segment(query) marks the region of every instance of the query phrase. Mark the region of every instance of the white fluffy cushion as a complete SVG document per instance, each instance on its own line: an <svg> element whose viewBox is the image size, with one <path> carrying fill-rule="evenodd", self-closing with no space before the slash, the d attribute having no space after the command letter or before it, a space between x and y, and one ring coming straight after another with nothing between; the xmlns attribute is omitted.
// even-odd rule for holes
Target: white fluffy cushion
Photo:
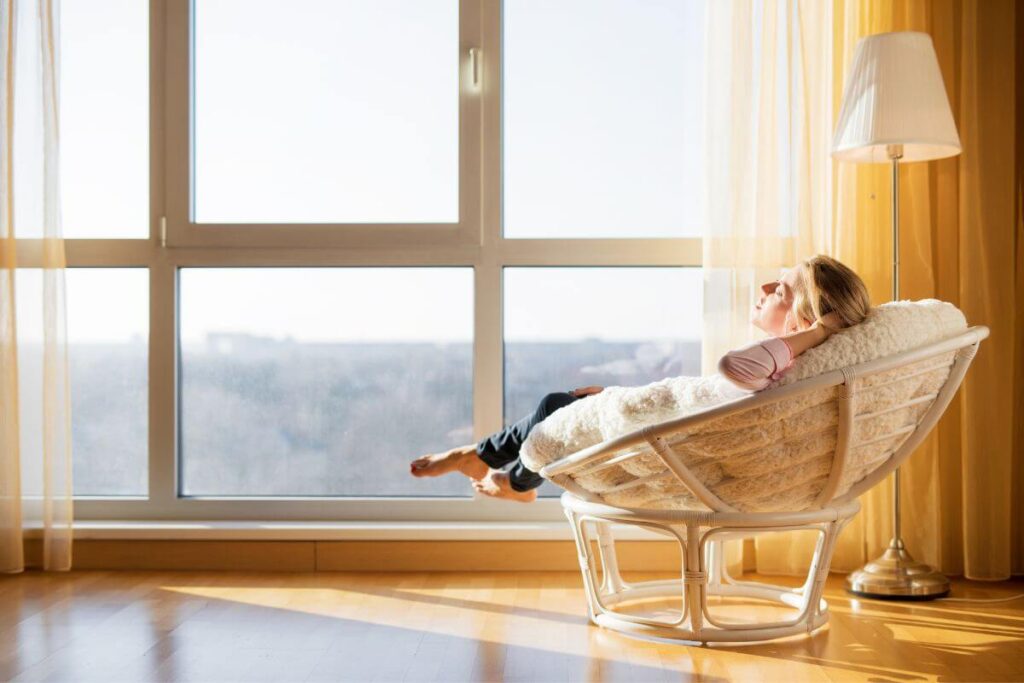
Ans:
<svg viewBox="0 0 1024 683"><path fill-rule="evenodd" d="M836 437L837 414L833 388L777 402L704 423L668 438L668 443L710 490L731 505L749 511L808 508L828 479ZM709 377L674 377L640 387L612 387L558 410L532 430L520 453L524 463L533 470L592 445L636 431L641 428L694 413L748 395L717 374ZM963 314L951 304L931 299L882 304L859 325L840 332L797 358L792 366L773 387L918 347L957 334L967 328ZM642 448L642 456L574 480L612 505L687 509L701 505L651 450ZM916 424L930 403L926 403L858 421L852 450L839 492L843 492L890 456L907 435L878 440L894 430ZM945 382L953 354L947 354L943 366L921 375L920 368L935 366L935 358L859 381L856 414L873 413L911 398L932 393ZM908 378L874 390L870 387L901 377Z"/></svg>

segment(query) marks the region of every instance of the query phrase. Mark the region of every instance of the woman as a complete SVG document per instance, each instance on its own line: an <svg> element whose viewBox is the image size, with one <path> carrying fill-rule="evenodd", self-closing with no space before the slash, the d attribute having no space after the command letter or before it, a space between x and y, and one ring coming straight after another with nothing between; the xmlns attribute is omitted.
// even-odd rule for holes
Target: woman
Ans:
<svg viewBox="0 0 1024 683"><path fill-rule="evenodd" d="M818 255L795 266L778 279L761 285L761 294L751 313L751 322L771 336L767 339L728 353L719 362L718 369L723 376L741 388L756 391L764 388L788 369L796 356L824 341L836 330L862 322L871 307L866 287L858 275L842 263L827 256ZM534 413L477 443L458 447L444 453L424 456L413 461L410 466L412 476L431 477L458 471L472 480L474 488L484 495L523 502L536 500L536 488L544 482L540 475L527 469L518 458L520 447L533 427L559 408L601 391L603 387L591 386L546 395ZM500 469L514 462L508 472Z"/></svg>

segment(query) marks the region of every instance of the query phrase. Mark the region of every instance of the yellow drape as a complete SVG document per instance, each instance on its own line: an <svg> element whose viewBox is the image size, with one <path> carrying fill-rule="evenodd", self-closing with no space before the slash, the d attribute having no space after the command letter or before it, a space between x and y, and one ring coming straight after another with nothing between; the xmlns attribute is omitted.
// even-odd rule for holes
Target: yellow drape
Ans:
<svg viewBox="0 0 1024 683"><path fill-rule="evenodd" d="M65 246L61 235L59 187L58 78L57 50L59 23L56 0L0 0L0 189L0 573L12 573L24 570L23 541L25 527L38 527L42 530L44 570L70 570L73 520L70 399L65 302Z"/></svg>
<svg viewBox="0 0 1024 683"><path fill-rule="evenodd" d="M953 159L903 165L900 178L901 297L913 299L932 297L952 302L963 310L970 324L989 325L993 335L983 345L959 395L936 428L903 468L903 536L912 555L946 572L981 579L1003 579L1024 569L1024 507L1018 502L1024 492L1024 306L1024 224L1021 217L1021 130L1018 87L1020 18L1012 0L835 0L833 4L833 108L838 111L846 72L857 38L874 33L903 30L925 31L933 37L964 152ZM835 164L833 170L832 253L864 276L876 305L891 297L890 168L886 165ZM891 535L891 481L862 497L863 512L842 534L832 569L850 571L881 552ZM763 572L798 572L805 566L809 544L768 539L756 545L756 567Z"/></svg>

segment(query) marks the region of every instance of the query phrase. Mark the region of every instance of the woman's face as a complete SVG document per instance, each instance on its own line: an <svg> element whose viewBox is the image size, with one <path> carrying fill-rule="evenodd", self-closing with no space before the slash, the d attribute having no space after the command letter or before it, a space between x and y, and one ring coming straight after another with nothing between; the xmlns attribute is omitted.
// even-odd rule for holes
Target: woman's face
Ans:
<svg viewBox="0 0 1024 683"><path fill-rule="evenodd" d="M795 268L786 271L780 279L762 284L760 288L760 295L751 312L751 323L773 336L781 336L797 330L796 316L793 312L794 298L799 276L798 272Z"/></svg>

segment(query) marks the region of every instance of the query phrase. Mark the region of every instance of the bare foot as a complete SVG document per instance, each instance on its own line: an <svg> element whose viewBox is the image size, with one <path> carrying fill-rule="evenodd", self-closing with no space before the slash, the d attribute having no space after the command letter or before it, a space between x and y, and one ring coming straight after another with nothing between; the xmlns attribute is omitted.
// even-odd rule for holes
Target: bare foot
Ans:
<svg viewBox="0 0 1024 683"><path fill-rule="evenodd" d="M520 492L511 488L508 472L492 469L481 479L473 482L473 486L476 491L484 495L496 498L526 503L533 502L537 496L536 489Z"/></svg>
<svg viewBox="0 0 1024 683"><path fill-rule="evenodd" d="M454 448L444 453L423 456L413 461L410 465L410 473L417 477L433 477L457 471L474 480L484 478L490 468L477 456L475 443Z"/></svg>

